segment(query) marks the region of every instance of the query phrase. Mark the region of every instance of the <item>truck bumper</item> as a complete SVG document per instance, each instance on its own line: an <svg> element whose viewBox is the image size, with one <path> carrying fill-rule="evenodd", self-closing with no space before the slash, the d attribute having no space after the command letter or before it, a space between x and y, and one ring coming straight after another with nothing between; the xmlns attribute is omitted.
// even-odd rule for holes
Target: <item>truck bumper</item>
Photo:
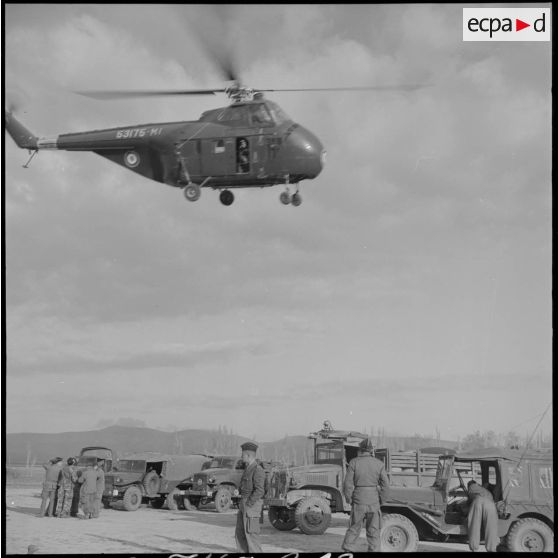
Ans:
<svg viewBox="0 0 558 558"><path fill-rule="evenodd" d="M205 490L195 490L189 489L191 490L180 491L181 495L184 495L188 497L207 498L212 498L213 496L213 490L209 489Z"/></svg>

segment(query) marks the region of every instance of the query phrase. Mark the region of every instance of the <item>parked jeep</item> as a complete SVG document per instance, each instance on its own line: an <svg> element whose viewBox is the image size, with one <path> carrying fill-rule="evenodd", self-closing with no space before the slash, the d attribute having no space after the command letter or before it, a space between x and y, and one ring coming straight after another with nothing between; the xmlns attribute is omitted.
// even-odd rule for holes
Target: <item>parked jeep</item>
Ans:
<svg viewBox="0 0 558 558"><path fill-rule="evenodd" d="M214 502L216 510L221 513L230 509L239 497L238 489L245 465L240 457L227 455L217 455L199 472L195 473L182 481L177 486L183 499L183 506L188 510L196 509L201 505Z"/></svg>
<svg viewBox="0 0 558 558"><path fill-rule="evenodd" d="M467 495L466 480L474 479L492 492L498 513L498 533L501 539L501 549L513 552L553 552L554 520L552 478L552 451L544 451L492 448L470 453L462 453L451 456L441 456L434 486L415 489L401 488L391 488L389 499L382 507L382 511L392 518L387 524L384 517L382 532L382 543L385 548L403 551L416 551L419 539L444 540L451 536L467 537Z"/></svg>
<svg viewBox="0 0 558 558"><path fill-rule="evenodd" d="M177 485L184 477L200 470L209 459L206 455L169 455L150 452L143 453L127 455L114 463L111 471L105 475L105 488L102 500L106 508L116 501L121 501L125 510L130 511L136 511L144 501L150 502L152 507L161 508L166 504L169 509L177 509L179 505Z"/></svg>

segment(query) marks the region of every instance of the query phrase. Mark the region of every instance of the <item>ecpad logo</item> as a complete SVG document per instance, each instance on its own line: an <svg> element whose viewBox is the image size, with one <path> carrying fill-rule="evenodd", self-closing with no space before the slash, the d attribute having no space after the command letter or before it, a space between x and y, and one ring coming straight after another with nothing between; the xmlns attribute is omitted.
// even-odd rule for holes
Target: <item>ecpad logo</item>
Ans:
<svg viewBox="0 0 558 558"><path fill-rule="evenodd" d="M463 8L463 41L550 41L551 33L551 17L550 8Z"/></svg>

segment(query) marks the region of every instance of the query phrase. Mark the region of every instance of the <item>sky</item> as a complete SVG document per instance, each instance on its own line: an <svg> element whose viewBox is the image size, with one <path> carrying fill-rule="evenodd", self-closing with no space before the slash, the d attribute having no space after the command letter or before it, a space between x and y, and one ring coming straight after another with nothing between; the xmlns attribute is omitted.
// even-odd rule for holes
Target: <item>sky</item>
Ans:
<svg viewBox="0 0 558 558"><path fill-rule="evenodd" d="M268 93L295 120L319 136L327 151L327 164L317 179L301 183L302 206L280 205L281 187L237 190L233 206L221 206L217 192L204 189L200 201L188 203L179 190L148 180L92 153L41 151L25 170L26 155L5 134L5 222L6 432L55 432L91 429L126 416L157 429L216 428L222 424L239 434L266 441L317 430L326 418L339 429L384 428L393 434L434 434L452 440L478 430L531 432L552 398L551 134L551 43L463 42L461 5L243 5L224 7L185 5L9 5L5 6L5 92L19 119L38 136L155 122L194 120L205 110L227 105L225 96L96 101L72 93L84 89L156 89L224 87L223 79L199 37L209 37L232 54L245 84L258 88L332 87L420 83L426 86L413 92ZM540 427L550 432L551 412Z"/></svg>

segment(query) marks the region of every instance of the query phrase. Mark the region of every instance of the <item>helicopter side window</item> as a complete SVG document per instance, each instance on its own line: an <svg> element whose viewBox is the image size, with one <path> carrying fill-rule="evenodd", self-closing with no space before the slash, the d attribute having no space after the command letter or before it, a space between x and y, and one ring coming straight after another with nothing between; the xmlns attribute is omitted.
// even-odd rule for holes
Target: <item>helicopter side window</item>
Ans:
<svg viewBox="0 0 558 558"><path fill-rule="evenodd" d="M249 144L248 139L242 137L238 137L236 141L237 163L237 173L248 173L250 169L250 161Z"/></svg>

